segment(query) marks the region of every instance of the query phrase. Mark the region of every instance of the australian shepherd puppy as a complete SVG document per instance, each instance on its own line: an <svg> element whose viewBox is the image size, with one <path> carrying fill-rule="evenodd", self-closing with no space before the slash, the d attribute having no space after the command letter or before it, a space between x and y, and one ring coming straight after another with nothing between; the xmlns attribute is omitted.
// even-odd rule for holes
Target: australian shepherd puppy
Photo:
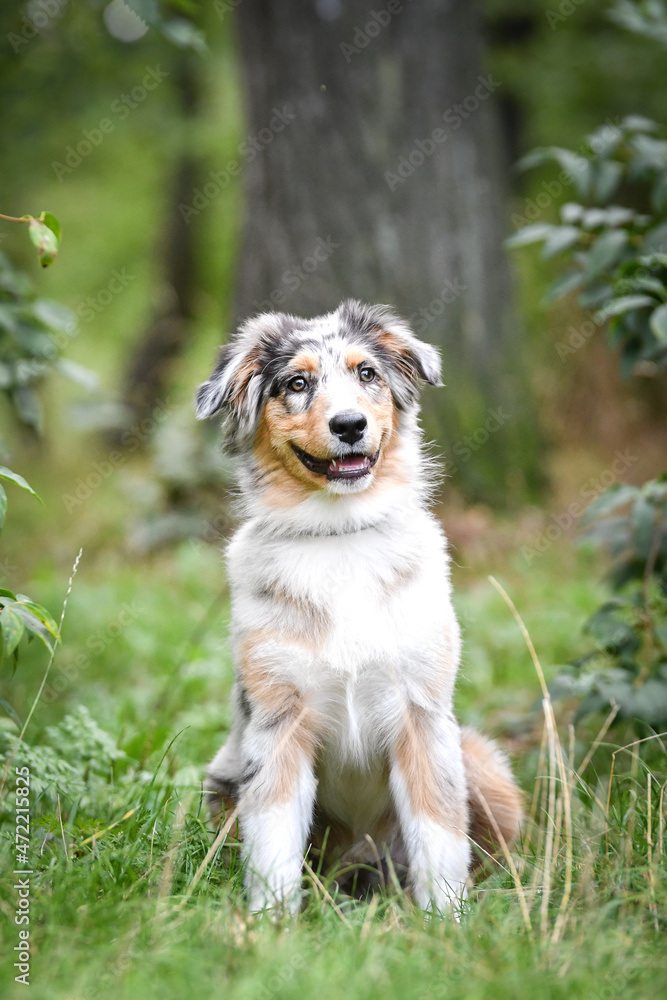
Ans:
<svg viewBox="0 0 667 1000"><path fill-rule="evenodd" d="M460 632L452 606L447 542L441 527L427 507L427 469L418 422L419 384L440 385L440 359L434 347L420 342L391 308L346 301L333 313L312 319L267 313L247 321L220 354L216 368L196 396L199 419L223 412L227 448L238 456L245 521L229 543L227 561L232 597L232 641L236 675L231 732L209 767L206 785L215 813L237 805L246 870L246 890L252 910L299 908L305 851L325 849L326 863L371 865L386 857L403 874L420 908L455 911L464 897L477 843L487 852L514 839L521 817L520 797L506 759L494 743L455 721L452 702L460 651Z"/></svg>

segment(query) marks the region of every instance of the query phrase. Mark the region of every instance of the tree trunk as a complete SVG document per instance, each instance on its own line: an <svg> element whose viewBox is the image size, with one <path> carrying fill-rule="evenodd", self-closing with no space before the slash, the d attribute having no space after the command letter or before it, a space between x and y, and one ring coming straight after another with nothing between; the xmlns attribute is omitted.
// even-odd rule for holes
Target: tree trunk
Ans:
<svg viewBox="0 0 667 1000"><path fill-rule="evenodd" d="M478 13L472 0L391 0L373 7L359 0L282 0L243 0L237 11L247 103L247 144L241 148L245 167L246 210L236 296L237 320L266 308L313 315L333 308L345 297L393 304L412 321L416 332L442 348L447 391L427 398L426 428L444 444L468 492L495 497L513 488L510 449L514 452L526 390L516 376L518 341L509 270L501 242L506 234L506 163L495 98L500 83L484 72ZM498 433L484 425L493 423L487 411L501 409Z"/></svg>

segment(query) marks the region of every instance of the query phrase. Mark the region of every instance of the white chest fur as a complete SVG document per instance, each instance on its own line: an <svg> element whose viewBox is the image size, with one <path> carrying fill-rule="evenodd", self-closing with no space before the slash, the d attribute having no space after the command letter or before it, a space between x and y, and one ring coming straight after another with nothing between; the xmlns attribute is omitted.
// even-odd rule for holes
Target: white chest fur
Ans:
<svg viewBox="0 0 667 1000"><path fill-rule="evenodd" d="M234 639L259 631L274 637L268 660L273 675L296 685L335 730L334 742L347 760L367 760L399 725L407 701L424 707L450 701L459 657L459 629L451 606L448 560L444 535L431 515L422 508L414 508L385 519L376 526L339 534L268 538L253 521L248 522L231 541L227 558L233 597L232 618ZM326 623L320 632L314 624L310 636L308 619L299 622L302 642L291 641L292 607L308 607Z"/></svg>

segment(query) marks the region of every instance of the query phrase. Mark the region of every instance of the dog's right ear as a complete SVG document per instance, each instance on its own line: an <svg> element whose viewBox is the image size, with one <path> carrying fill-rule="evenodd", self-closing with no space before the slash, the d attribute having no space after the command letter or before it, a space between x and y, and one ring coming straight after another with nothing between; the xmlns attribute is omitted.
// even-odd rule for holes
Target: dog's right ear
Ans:
<svg viewBox="0 0 667 1000"><path fill-rule="evenodd" d="M199 387L196 398L196 415L198 419L205 419L222 411L225 421L225 434L228 447L236 445L242 439L254 434L261 411L264 387L262 377L263 357L262 348L275 332L276 314L264 314L245 322L230 343L221 348L216 366L209 379Z"/></svg>
<svg viewBox="0 0 667 1000"><path fill-rule="evenodd" d="M226 407L240 411L243 407L254 372L252 351L244 352L240 350L237 341L221 347L216 366L208 380L199 387L196 397L196 415L198 419L205 419L214 415Z"/></svg>

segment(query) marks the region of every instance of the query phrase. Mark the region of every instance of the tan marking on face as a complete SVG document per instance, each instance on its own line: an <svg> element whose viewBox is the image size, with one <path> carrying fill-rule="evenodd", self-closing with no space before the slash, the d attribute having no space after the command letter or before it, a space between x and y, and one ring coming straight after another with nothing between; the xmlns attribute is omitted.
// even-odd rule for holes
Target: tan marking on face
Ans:
<svg viewBox="0 0 667 1000"><path fill-rule="evenodd" d="M272 399L266 404L259 426L254 453L257 461L266 478L265 501L276 506L291 506L302 501L312 492L326 487L326 478L306 468L293 451L292 443L315 457L328 458L330 454L331 440L326 414L327 400L325 396L317 397L306 412L288 413L281 398Z"/></svg>
<svg viewBox="0 0 667 1000"><path fill-rule="evenodd" d="M389 428L375 471L374 482L369 492L375 493L407 484L413 472L405 467L400 454L400 433L399 426L400 418L390 395L384 416L388 421Z"/></svg>
<svg viewBox="0 0 667 1000"><path fill-rule="evenodd" d="M446 786L439 781L432 763L431 747L434 737L429 725L426 713L422 708L413 707L406 717L404 728L394 747L395 759L405 780L413 811L441 823L451 830L462 831L467 830L467 818L464 807L456 799L454 795L448 795Z"/></svg>
<svg viewBox="0 0 667 1000"><path fill-rule="evenodd" d="M328 482L325 477L306 468L293 451L292 443L316 458L327 459L332 456L332 441L329 424L330 399L324 391L317 395L310 407L304 412L289 413L281 397L272 398L266 404L261 417L255 442L254 456L262 476L261 486L265 502L278 507L297 505L315 490L327 489ZM381 456L370 475L375 479L384 463L383 477L398 479L400 464L391 462L397 419L391 394L387 386L379 399L370 399L359 385L357 404L368 420L368 454L381 450ZM383 454L386 445L387 455Z"/></svg>
<svg viewBox="0 0 667 1000"><path fill-rule="evenodd" d="M349 369L354 369L361 365L363 362L368 360L368 355L362 348L352 347L345 351L345 363Z"/></svg>
<svg viewBox="0 0 667 1000"><path fill-rule="evenodd" d="M313 481L316 477L307 470L298 459L286 441L280 451L273 445L271 436L276 427L276 421L271 422L271 416L268 412L273 400L265 408L261 418L255 441L254 457L262 478L260 485L263 491L263 499L267 504L277 507L294 507L308 497L319 485Z"/></svg>
<svg viewBox="0 0 667 1000"><path fill-rule="evenodd" d="M316 355L309 352L301 352L294 357L291 363L296 370L301 371L306 371L315 374L319 373L319 360Z"/></svg>

